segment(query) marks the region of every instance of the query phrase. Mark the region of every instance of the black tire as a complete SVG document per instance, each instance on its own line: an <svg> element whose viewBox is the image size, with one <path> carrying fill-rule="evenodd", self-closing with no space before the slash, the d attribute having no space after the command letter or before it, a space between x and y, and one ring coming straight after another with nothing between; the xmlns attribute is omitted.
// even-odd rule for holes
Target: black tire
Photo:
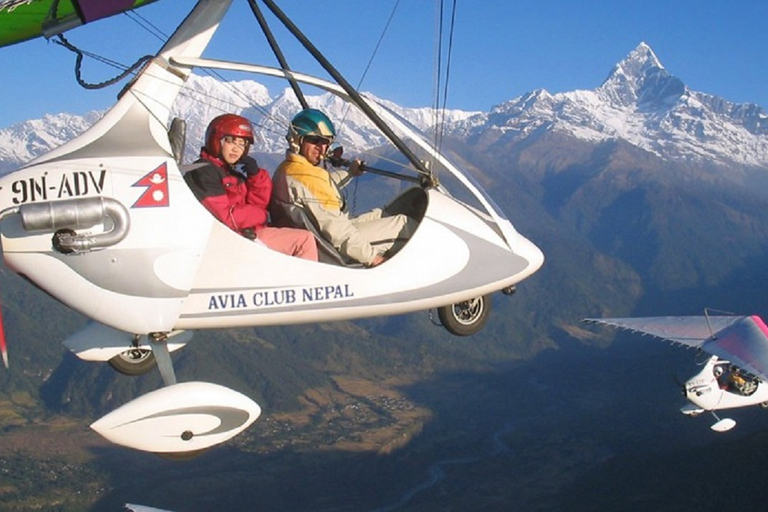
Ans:
<svg viewBox="0 0 768 512"><path fill-rule="evenodd" d="M438 316L443 326L451 333L458 336L468 336L473 335L481 330L486 324L490 314L491 306L491 295L486 295L480 297L438 308Z"/></svg>
<svg viewBox="0 0 768 512"><path fill-rule="evenodd" d="M109 364L117 371L122 374L130 376L136 376L144 374L153 369L156 365L155 357L151 350L147 348L132 348L121 353L108 360Z"/></svg>

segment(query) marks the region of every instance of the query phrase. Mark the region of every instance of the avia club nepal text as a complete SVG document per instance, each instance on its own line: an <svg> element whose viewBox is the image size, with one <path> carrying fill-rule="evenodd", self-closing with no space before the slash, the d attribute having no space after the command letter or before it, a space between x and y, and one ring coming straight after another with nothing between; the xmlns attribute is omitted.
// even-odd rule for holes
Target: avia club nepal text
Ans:
<svg viewBox="0 0 768 512"><path fill-rule="evenodd" d="M280 306L285 305L319 302L352 298L354 294L348 284L323 286L256 291L252 293L235 293L211 295L208 302L208 310L238 309L243 308Z"/></svg>

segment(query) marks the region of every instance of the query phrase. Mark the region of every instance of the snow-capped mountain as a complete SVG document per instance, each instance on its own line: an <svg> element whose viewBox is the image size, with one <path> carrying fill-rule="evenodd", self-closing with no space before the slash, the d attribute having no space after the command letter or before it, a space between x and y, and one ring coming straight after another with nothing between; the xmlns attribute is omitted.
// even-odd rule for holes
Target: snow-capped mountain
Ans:
<svg viewBox="0 0 768 512"><path fill-rule="evenodd" d="M382 134L364 114L336 96L327 93L322 95L305 97L309 106L323 111L334 121L339 141L346 147L361 151L381 145L385 140ZM286 148L285 138L288 122L301 108L291 89L287 87L267 108L267 112L258 112L262 109L249 109L243 112L249 119L257 120L257 131L261 138L259 151L271 153L283 153ZM376 100L420 130L427 132L438 123L431 108L405 108L388 101L382 100L370 94L363 94L367 97ZM456 110L447 110L440 121L448 125L468 118L479 113Z"/></svg>
<svg viewBox="0 0 768 512"><path fill-rule="evenodd" d="M768 114L756 104L735 104L715 96L692 90L666 70L648 45L642 42L623 60L616 65L601 86L595 89L552 94L543 89L532 92L495 107L488 113L479 114L453 126L453 135L491 145L523 139L538 133L556 132L587 141L623 140L667 160L702 161L706 160L752 166L768 166Z"/></svg>
<svg viewBox="0 0 768 512"><path fill-rule="evenodd" d="M199 149L200 143L189 144L194 141L203 141L207 121L222 113L231 112L239 113L253 106L262 107L272 102L266 87L259 83L247 80L228 82L221 81L211 76L193 75L182 90L173 107L171 115L185 120L187 124L187 143L186 160L192 159Z"/></svg>
<svg viewBox="0 0 768 512"><path fill-rule="evenodd" d="M192 161L197 157L208 122L221 113L236 113L244 115L254 122L257 139L255 146L260 153L283 153L286 148L285 136L288 122L301 108L291 89L287 88L273 98L265 86L255 81L247 80L225 82L209 76L192 75L175 102L171 115L186 120L186 140L185 161ZM0 130L0 172L13 169L74 137L86 129L104 113L94 111L82 116L67 114L48 115L42 119L28 121ZM360 152L379 145L385 140L377 128L360 112L333 95L327 94L305 97L311 107L323 110L335 121L340 143ZM437 123L431 108L403 108L391 102L383 101L386 106L421 130L428 131ZM442 115L440 122L451 124L479 113L448 109Z"/></svg>
<svg viewBox="0 0 768 512"><path fill-rule="evenodd" d="M599 88L552 94L541 88L494 107L490 112L446 111L440 119L446 133L481 147L491 148L546 133L556 133L592 143L619 139L665 160L768 167L768 114L756 104L735 104L713 95L692 90L666 70L648 45L642 42L623 60L617 64ZM173 114L187 121L185 161L196 158L208 121L222 112L241 113L253 120L257 128L257 151L276 154L284 152L287 121L301 108L291 90L286 89L273 98L265 86L255 81L222 82L211 77L193 75L175 104ZM0 131L0 172L12 169L73 137L88 127L102 113L92 112L83 116L59 114L18 124ZM350 149L361 151L383 143L382 134L360 113L329 93L306 98L311 106L325 111L336 123L340 142ZM387 107L420 129L429 132L438 121L431 108L404 108L385 100Z"/></svg>
<svg viewBox="0 0 768 512"><path fill-rule="evenodd" d="M47 115L42 118L23 122L6 129L0 130L0 171L10 170L33 158L50 150L73 138L85 130L102 115L97 112L92 112L83 116L64 113L53 115Z"/></svg>

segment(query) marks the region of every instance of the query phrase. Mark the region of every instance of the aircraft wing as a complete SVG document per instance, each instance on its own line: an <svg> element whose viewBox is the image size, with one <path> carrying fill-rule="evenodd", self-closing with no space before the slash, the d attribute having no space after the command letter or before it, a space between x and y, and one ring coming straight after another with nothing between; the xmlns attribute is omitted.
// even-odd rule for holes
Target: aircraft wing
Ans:
<svg viewBox="0 0 768 512"><path fill-rule="evenodd" d="M125 505L125 510L133 512L173 512L168 510L151 507L127 503Z"/></svg>
<svg viewBox="0 0 768 512"><path fill-rule="evenodd" d="M609 325L614 327L652 336L702 350L718 357L729 361L742 369L768 381L768 327L758 315L750 316L701 316L667 317L584 319L585 322Z"/></svg>
<svg viewBox="0 0 768 512"><path fill-rule="evenodd" d="M44 35L48 37L90 22L152 3L158 0L0 0L0 47L7 46Z"/></svg>

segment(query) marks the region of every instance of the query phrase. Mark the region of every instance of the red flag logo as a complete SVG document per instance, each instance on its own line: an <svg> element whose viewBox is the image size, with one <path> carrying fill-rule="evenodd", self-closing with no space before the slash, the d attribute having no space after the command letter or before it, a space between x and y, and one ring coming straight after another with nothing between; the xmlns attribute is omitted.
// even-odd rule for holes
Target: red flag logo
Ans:
<svg viewBox="0 0 768 512"><path fill-rule="evenodd" d="M133 205L132 208L153 207L165 207L169 206L169 196L167 166L163 163L132 185L137 186L146 187L146 191L141 195Z"/></svg>

